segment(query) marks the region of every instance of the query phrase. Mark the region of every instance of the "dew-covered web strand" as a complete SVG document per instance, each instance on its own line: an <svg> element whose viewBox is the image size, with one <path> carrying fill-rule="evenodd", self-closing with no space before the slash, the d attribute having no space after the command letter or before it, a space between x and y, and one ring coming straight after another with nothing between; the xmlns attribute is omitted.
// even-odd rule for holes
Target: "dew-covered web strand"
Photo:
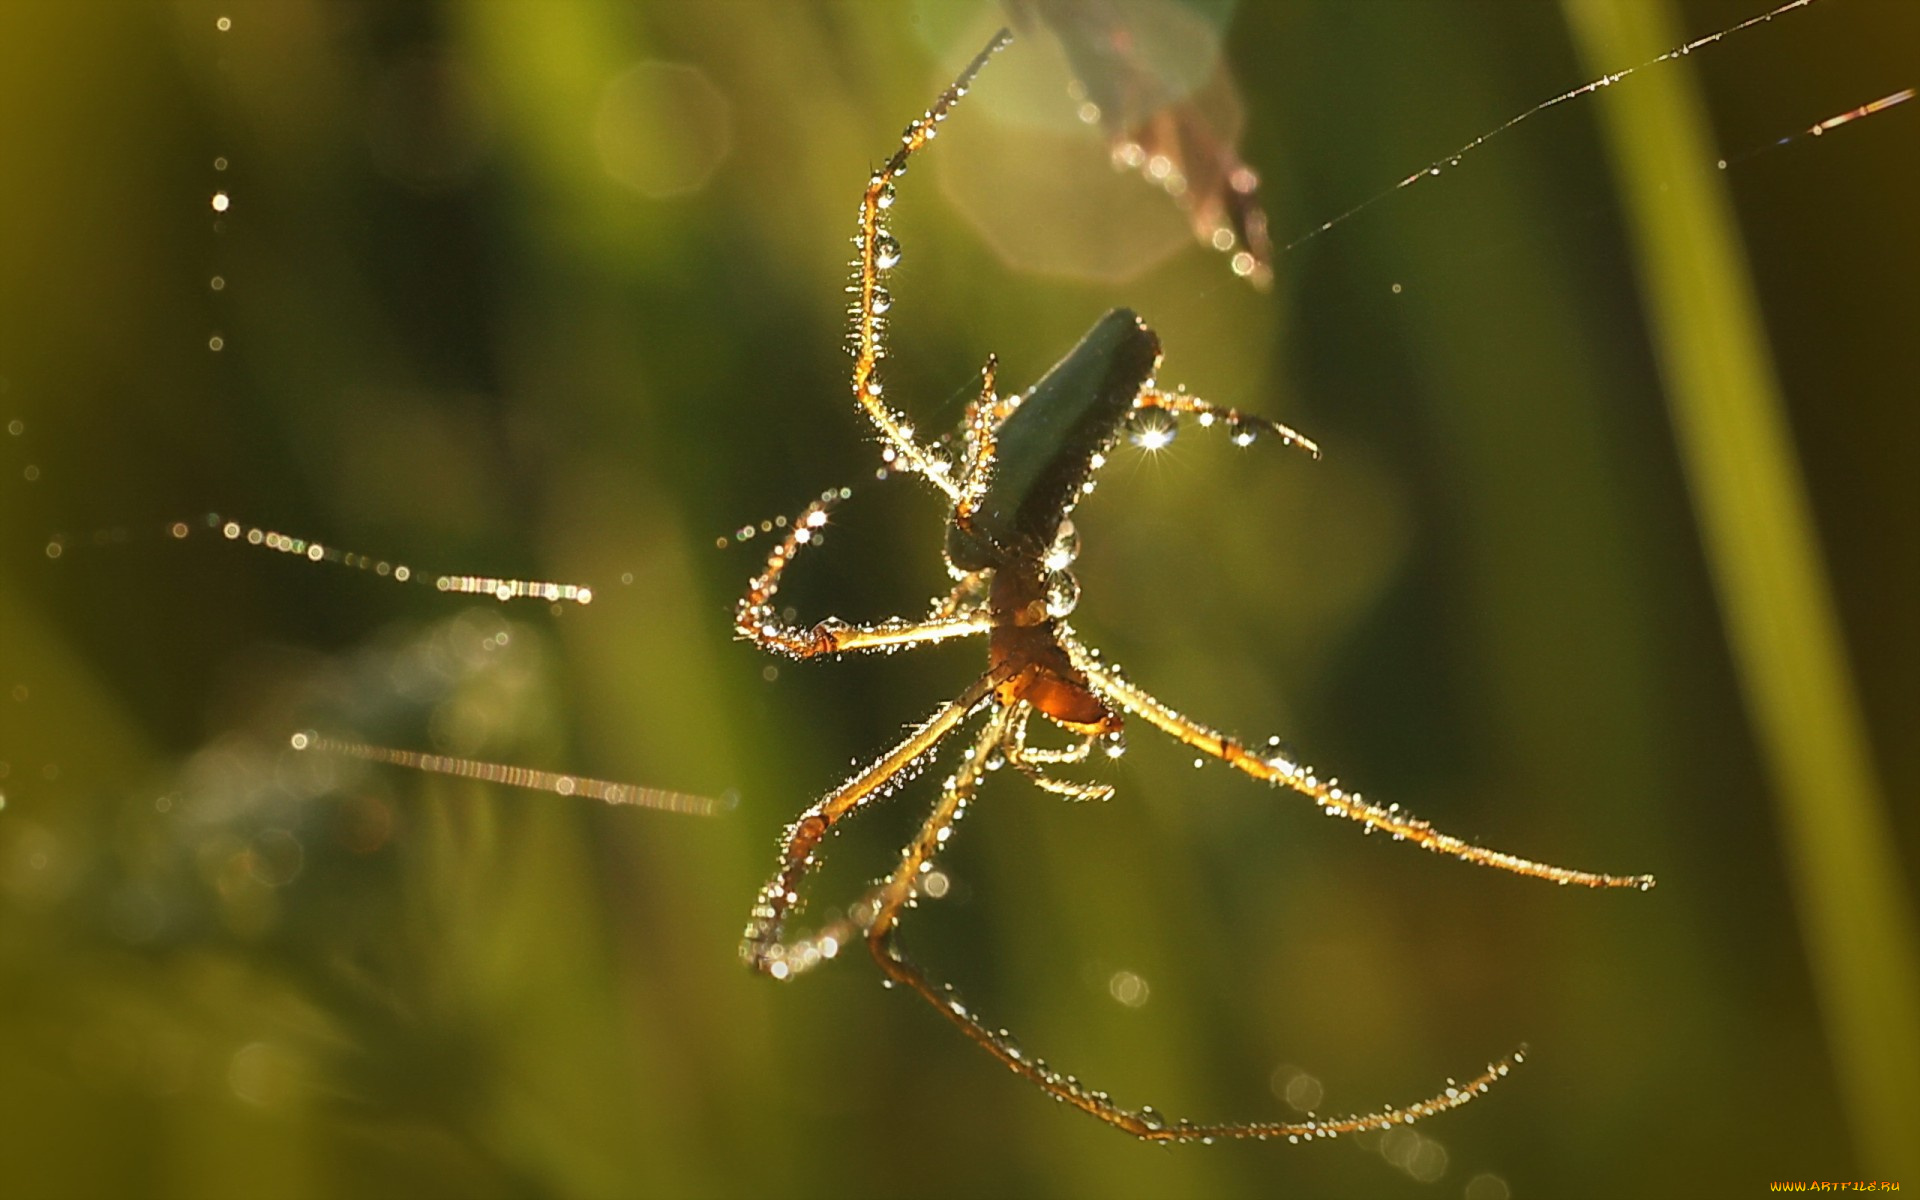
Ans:
<svg viewBox="0 0 1920 1200"><path fill-rule="evenodd" d="M478 574L421 572L405 563L344 549L335 545L236 521L210 512L202 523L225 540L270 550L315 562L329 562L402 583L426 583L445 593L487 596L503 601L529 599L551 604L590 604L595 594L590 585ZM206 203L212 214L207 281L216 320L205 345L215 354L230 348L217 315L233 303L233 281L224 265L227 222L236 208L235 190L229 174L234 163L225 152L211 159L215 183ZM192 534L196 522L178 521L166 525L166 536L182 541ZM219 36L234 32L233 18L221 14L213 24ZM48 557L59 558L66 540L58 534L48 542ZM226 78L225 60L220 58L220 75Z"/></svg>
<svg viewBox="0 0 1920 1200"><path fill-rule="evenodd" d="M614 805L626 805L699 816L713 816L735 807L731 797L718 798L459 757L395 749L325 736L309 730L293 735L290 743L295 750L348 757L368 762L551 793L565 797L583 797Z"/></svg>
<svg viewBox="0 0 1920 1200"><path fill-rule="evenodd" d="M1463 158L1504 133L1546 111L1611 86L1650 68L1689 55L1697 50L1796 10L1812 5L1819 0L1790 0L1783 4L1718 31L1694 39L1646 61L1601 76L1530 107L1388 187L1363 200L1284 245L1280 253L1287 253L1423 180L1441 175L1446 169L1458 166Z"/></svg>
<svg viewBox="0 0 1920 1200"><path fill-rule="evenodd" d="M222 328L231 322L221 319L231 305L225 238L228 215L235 205L228 174L231 164L228 154L220 153L211 160L213 177L207 203L210 212L208 254L206 274L208 290L213 299L207 308L211 323L205 343L207 351L218 354L227 348L228 340ZM221 80L226 102L232 106L232 74L227 69L227 60L223 57L225 38L216 38L215 75ZM231 18L223 15L215 21L217 34L231 33L233 26Z"/></svg>
<svg viewBox="0 0 1920 1200"><path fill-rule="evenodd" d="M1917 92L1914 88L1907 88L1838 115L1816 123L1807 130L1807 134L1816 137L1855 120L1881 112L1913 98Z"/></svg>
<svg viewBox="0 0 1920 1200"><path fill-rule="evenodd" d="M1784 136L1745 152L1718 160L1718 169L1726 170L1758 155L1783 148L1810 138L1818 138L1833 130L1861 119L1884 112L1915 97L1917 89L1907 88L1817 122L1803 130Z"/></svg>
<svg viewBox="0 0 1920 1200"><path fill-rule="evenodd" d="M221 540L266 549L316 563L327 562L398 582L430 584L444 593L488 596L504 602L519 599L530 599L548 603L591 604L595 591L588 585L553 581L480 575L422 572L403 562L369 555L209 513L200 524ZM182 541L193 535L193 522L177 521L167 525L167 536Z"/></svg>

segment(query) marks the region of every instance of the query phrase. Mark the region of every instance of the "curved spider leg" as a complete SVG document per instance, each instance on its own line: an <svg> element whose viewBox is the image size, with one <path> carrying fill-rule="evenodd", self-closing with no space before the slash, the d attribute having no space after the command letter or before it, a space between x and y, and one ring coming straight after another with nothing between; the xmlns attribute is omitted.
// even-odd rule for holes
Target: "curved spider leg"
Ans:
<svg viewBox="0 0 1920 1200"><path fill-rule="evenodd" d="M1104 802L1111 799L1115 790L1112 785L1085 783L1060 779L1045 774L1032 762L1009 755L1007 760L1038 788L1075 802Z"/></svg>
<svg viewBox="0 0 1920 1200"><path fill-rule="evenodd" d="M945 985L934 981L904 955L895 938L901 915L969 802L993 750L1013 736L1018 714L1004 707L991 716L968 753L944 785L942 795L892 874L871 893L862 907L872 911L865 933L869 950L888 979L913 991L1009 1070L1037 1086L1048 1095L1143 1140L1171 1142L1285 1138L1295 1142L1405 1124L1464 1104L1485 1092L1523 1058L1522 1052L1487 1066L1481 1074L1462 1085L1451 1081L1442 1093L1410 1105L1331 1119L1315 1118L1298 1122L1206 1123L1170 1122L1149 1106L1131 1110L1114 1103L1107 1093L1089 1088L1073 1076L1059 1072L1020 1048L1007 1031L990 1028Z"/></svg>
<svg viewBox="0 0 1920 1200"><path fill-rule="evenodd" d="M1075 744L1055 749L1035 749L1027 745L1026 738L1031 706L1021 702L1000 745L1007 761L1041 789L1077 802L1103 802L1111 798L1115 791L1111 785L1064 780L1044 774L1039 768L1048 765L1083 763L1088 757L1095 735L1088 735Z"/></svg>
<svg viewBox="0 0 1920 1200"><path fill-rule="evenodd" d="M1089 758L1092 747L1099 734L1084 734L1078 741L1063 747L1042 749L1029 746L1026 741L1027 729L1031 709L1028 705L1018 716L1009 747L1021 759L1034 765L1069 765L1083 763Z"/></svg>
<svg viewBox="0 0 1920 1200"><path fill-rule="evenodd" d="M736 606L736 632L765 649L800 659L847 652L896 649L985 632L991 626L985 612L961 609L953 596L928 621L912 622L895 618L868 625L855 625L831 616L808 628L782 619L773 606L782 574L803 547L816 543L833 507L850 494L846 488L825 492L793 521L785 538L771 552L763 572L749 581L748 589Z"/></svg>
<svg viewBox="0 0 1920 1200"><path fill-rule="evenodd" d="M788 913L799 901L799 887L817 863L819 845L836 823L876 797L884 796L914 771L948 734L993 698L994 691L1011 673L1003 668L988 671L879 758L809 807L782 835L779 867L757 897L740 948L741 959L751 968L781 980L800 974L835 954L845 939L845 923L835 922L815 935L787 939L783 930Z"/></svg>
<svg viewBox="0 0 1920 1200"><path fill-rule="evenodd" d="M1321 780L1307 769L1280 756L1263 758L1235 739L1184 716L1126 680L1118 668L1103 662L1063 629L1059 638L1074 666L1086 675L1096 693L1109 703L1140 718L1173 737L1260 780L1291 789L1313 800L1324 812L1361 823L1369 833L1376 829L1436 853L1564 885L1649 890L1656 884L1652 875L1623 876L1568 869L1479 846L1434 829L1430 824L1402 811L1397 804L1382 806L1364 801L1360 793L1343 790L1334 780Z"/></svg>
<svg viewBox="0 0 1920 1200"><path fill-rule="evenodd" d="M881 435L885 463L922 474L957 504L963 496L947 459L917 442L911 422L881 399L882 389L876 366L885 355L883 315L893 303L881 279L900 259L900 245L882 225L881 213L894 203L894 180L904 172L910 156L936 135L937 129L993 54L1010 43L1012 35L1003 28L920 117L911 122L902 135L901 144L886 164L872 175L860 203L852 293L850 347L853 356L852 389L858 403Z"/></svg>
<svg viewBox="0 0 1920 1200"><path fill-rule="evenodd" d="M1226 425L1230 438L1237 446L1247 446L1268 435L1277 437L1284 446L1299 448L1317 460L1322 455L1316 442L1288 426L1265 417L1215 405L1180 389L1170 392L1148 386L1135 400L1135 409L1157 409L1176 414L1195 416L1204 427L1220 422Z"/></svg>

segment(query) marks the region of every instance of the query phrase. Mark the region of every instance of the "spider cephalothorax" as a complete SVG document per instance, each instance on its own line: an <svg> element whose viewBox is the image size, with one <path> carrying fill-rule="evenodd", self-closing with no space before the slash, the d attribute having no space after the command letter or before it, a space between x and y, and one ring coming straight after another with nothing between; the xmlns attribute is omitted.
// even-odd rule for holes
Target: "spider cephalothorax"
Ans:
<svg viewBox="0 0 1920 1200"><path fill-rule="evenodd" d="M1140 689L1078 640L1065 622L1078 588L1068 573L1076 540L1071 511L1130 424L1193 415L1206 424L1224 424L1241 446L1263 437L1319 455L1317 446L1286 426L1159 387L1160 341L1133 311L1112 310L1029 391L1009 398L996 394L994 359L984 369L982 393L967 416L960 464L918 441L907 419L880 398L881 314L891 302L880 283L900 249L881 219L894 200L893 182L1008 36L998 35L906 133L890 161L872 176L862 199L853 292L853 395L878 432L887 466L923 476L952 502L943 548L955 585L924 620L854 625L832 618L807 627L782 618L773 603L784 569L817 535L846 490L828 492L801 514L741 599L735 623L741 635L772 651L799 658L916 646L985 633L988 667L980 677L875 761L817 801L784 833L777 872L761 891L744 935L741 957L754 969L785 980L833 957L853 938L862 938L888 978L918 993L1003 1064L1057 1098L1144 1139L1205 1141L1223 1137L1310 1138L1410 1121L1467 1102L1508 1071L1508 1061L1491 1064L1476 1078L1420 1103L1332 1120L1171 1126L1150 1108L1131 1110L1032 1059L904 957L894 938L898 921L992 760L1004 759L1045 789L1077 799L1105 799L1111 786L1055 778L1041 768L1085 761L1102 738L1117 753L1123 718L1133 717L1262 781L1303 794L1326 811L1439 853L1563 884L1646 889L1652 878L1574 871L1479 847L1438 831L1394 806L1374 805L1275 752L1262 753L1184 716ZM823 840L837 822L909 778L947 736L984 709L987 717L894 871L851 908L812 934L790 937L784 929ZM1079 737L1065 748L1039 749L1027 745L1027 723L1034 712Z"/></svg>

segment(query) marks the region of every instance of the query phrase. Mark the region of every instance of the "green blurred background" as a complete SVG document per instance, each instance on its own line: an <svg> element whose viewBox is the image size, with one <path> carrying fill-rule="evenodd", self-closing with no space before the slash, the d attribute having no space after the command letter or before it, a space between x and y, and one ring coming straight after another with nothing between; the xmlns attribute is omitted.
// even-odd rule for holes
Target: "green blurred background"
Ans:
<svg viewBox="0 0 1920 1200"><path fill-rule="evenodd" d="M1127 1101L1198 1119L1274 1119L1411 1101L1527 1041L1530 1062L1483 1101L1405 1133L1312 1146L1141 1147L1020 1085L857 957L784 987L741 971L733 946L780 829L808 800L978 673L976 645L847 663L776 664L730 638L730 607L766 544L716 545L838 483L859 486L790 593L804 615L917 613L940 587L940 505L909 481L873 482L876 454L845 396L843 273L864 173L1004 14L965 3L17 3L0 7L0 425L0 603L0 1156L12 1195L913 1195L1746 1196L1775 1179L1880 1178L1846 1118L1828 1036L1759 739L1749 724L1670 426L1600 122L1631 87L1562 108L1279 259L1272 293L1248 289L1074 119L1056 46L1032 35L999 58L901 189L890 393L928 429L956 423L990 349L1006 386L1025 386L1110 305L1139 308L1169 349L1161 379L1298 424L1328 451L1321 464L1188 429L1165 454L1120 453L1082 513L1080 630L1170 703L1247 737L1279 732L1308 761L1476 841L1571 866L1659 875L1652 895L1567 892L1393 847L1136 730L1109 805L1072 805L996 777L944 862L955 887L908 922L906 946L1030 1049ZM1738 162L1727 174L1882 783L1880 846L1911 879L1920 856L1920 636L1915 141L1911 108ZM1281 242L1591 73L1553 5L1329 2L1141 5L1207 102L1238 110ZM1831 0L1687 60L1728 157L1918 80L1920 9ZM286 734L305 726L740 799L714 820L623 810L289 755ZM587 609L465 601L208 537L208 511L427 568L593 584ZM857 822L835 845L815 903L851 900L917 821L925 786ZM1683 36L1751 16L1751 2L1712 0L1671 14Z"/></svg>

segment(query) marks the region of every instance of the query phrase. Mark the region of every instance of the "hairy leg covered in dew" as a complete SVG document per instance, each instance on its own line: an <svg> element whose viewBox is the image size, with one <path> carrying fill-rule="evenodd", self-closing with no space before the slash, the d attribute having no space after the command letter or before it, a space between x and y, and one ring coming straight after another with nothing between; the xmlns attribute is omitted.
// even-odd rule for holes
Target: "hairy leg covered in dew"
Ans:
<svg viewBox="0 0 1920 1200"><path fill-rule="evenodd" d="M877 796L884 796L905 779L911 778L920 762L973 713L990 701L1007 671L989 671L875 761L810 806L782 835L779 865L755 901L739 952L747 966L778 979L790 978L833 956L846 941L848 928L838 921L814 934L789 938L784 930L787 917L800 900L800 888L817 863L818 847L837 823Z"/></svg>
<svg viewBox="0 0 1920 1200"><path fill-rule="evenodd" d="M1011 739L1017 715L1007 708L996 709L963 759L945 781L940 799L892 873L862 905L869 951L890 980L913 991L1005 1067L1054 1098L1141 1139L1152 1141L1208 1141L1227 1138L1307 1140L1407 1123L1462 1105L1482 1094L1522 1056L1488 1065L1482 1073L1463 1084L1451 1084L1443 1093L1407 1106L1336 1118L1291 1122L1214 1123L1170 1122L1151 1108L1130 1109L1026 1053L1003 1031L995 1030L956 997L951 987L933 981L900 950L896 936L901 915L971 799L989 756Z"/></svg>
<svg viewBox="0 0 1920 1200"><path fill-rule="evenodd" d="M1263 757L1238 740L1188 718L1129 682L1118 668L1105 662L1063 630L1060 638L1074 666L1085 673L1094 691L1109 704L1142 720L1190 746L1262 781L1288 788L1311 799L1329 814L1343 817L1435 853L1563 885L1650 890L1656 883L1651 875L1622 876L1564 868L1481 847L1440 831L1392 804L1383 806L1365 801L1359 793L1344 790L1331 780L1323 780L1281 755Z"/></svg>
<svg viewBox="0 0 1920 1200"><path fill-rule="evenodd" d="M894 650L987 632L991 625L983 609L961 607L958 601L965 580L928 620L915 622L896 618L861 626L830 617L808 627L782 618L773 605L783 574L803 549L818 542L832 509L848 494L843 490L830 490L811 504L791 523L788 533L770 553L763 571L751 579L736 609L736 632L764 649L798 659L861 651Z"/></svg>

